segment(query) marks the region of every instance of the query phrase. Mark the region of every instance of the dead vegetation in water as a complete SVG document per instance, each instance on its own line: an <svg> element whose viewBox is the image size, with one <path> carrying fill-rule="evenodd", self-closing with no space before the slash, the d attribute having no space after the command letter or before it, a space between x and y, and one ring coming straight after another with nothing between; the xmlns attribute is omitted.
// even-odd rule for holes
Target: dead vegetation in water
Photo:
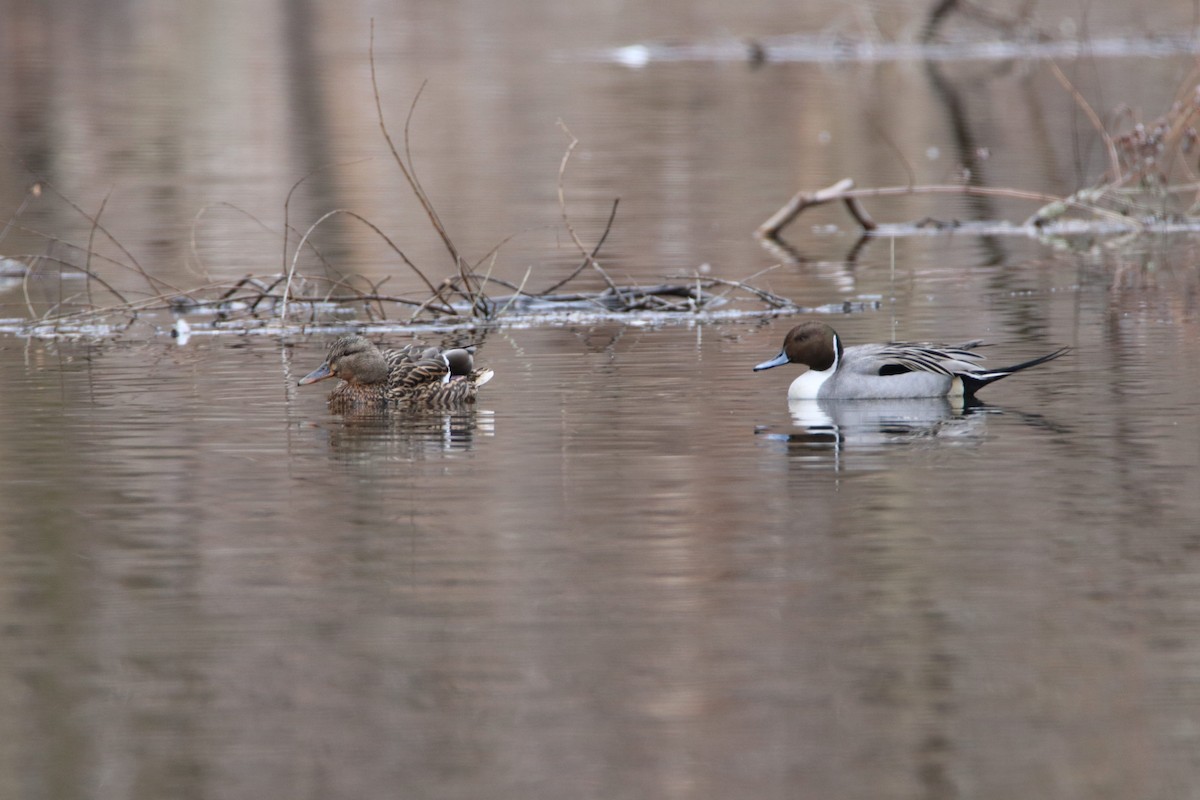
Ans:
<svg viewBox="0 0 1200 800"><path fill-rule="evenodd" d="M179 336L203 328L215 331L297 331L313 326L375 324L453 327L492 324L519 317L528 320L565 316L695 315L712 311L737 296L752 302L755 308L731 314L781 314L804 310L791 301L745 281L716 277L699 268L693 275L654 285L617 284L598 258L615 222L620 200L614 198L602 233L594 243L585 244L568 214L564 183L572 152L579 143L563 122L559 124L568 140L559 168L557 190L561 221L581 258L576 269L546 285L533 286L532 267L518 284L492 275L504 241L476 260L466 258L454 241L415 171L410 146L411 125L424 85L412 100L399 143L388 129L376 73L373 24L368 59L378 124L393 160L442 244L452 266L446 275L435 278L431 269L417 264L385 231L363 215L347 208L330 209L301 231L289 219L291 197L313 172L292 185L283 205L283 266L277 273L182 287L156 277L101 223L108 197L92 215L44 180L35 183L0 235L0 247L8 230L15 228L47 240L48 253L0 257L0 280L21 282L25 318L0 321L0 328L29 335L106 336L119 334L137 321L155 312L172 312ZM344 274L312 243L313 234L326 222L342 215L367 227L394 253L397 267L413 276L423 288L413 293L391 293L384 289L391 276L374 283L364 276ZM18 219L26 207L46 193L64 202L91 225L86 245L79 245L23 226ZM60 289L58 300L39 311L30 290L30 281L57 266ZM607 287L600 292L573 290L572 285L584 274L597 275ZM310 274L301 269L302 255L319 262L325 274ZM134 274L143 288L131 289L113 277L118 273ZM231 204L220 203L268 229L268 224ZM96 239L104 239L120 256L102 255ZM64 277L79 277L77 290L66 291Z"/></svg>
<svg viewBox="0 0 1200 800"><path fill-rule="evenodd" d="M1115 108L1106 124L1057 65L1050 63L1054 75L1087 120L1105 149L1107 169L1096 181L1066 197L1009 187L993 187L971 184L969 173L963 183L857 188L850 177L817 191L800 191L757 229L756 234L771 251L788 253L780 232L807 209L830 203L841 203L865 237L914 235L961 230L990 235L1010 235L1068 240L1074 237L1099 238L1149 233L1200 232L1200 164L1200 134L1196 131L1200 114L1200 69L1193 73L1165 113L1150 121L1142 120L1129 106ZM865 209L864 200L908 195L950 195L999 198L1026 202L1034 209L1024 220L942 221L927 219L882 225Z"/></svg>

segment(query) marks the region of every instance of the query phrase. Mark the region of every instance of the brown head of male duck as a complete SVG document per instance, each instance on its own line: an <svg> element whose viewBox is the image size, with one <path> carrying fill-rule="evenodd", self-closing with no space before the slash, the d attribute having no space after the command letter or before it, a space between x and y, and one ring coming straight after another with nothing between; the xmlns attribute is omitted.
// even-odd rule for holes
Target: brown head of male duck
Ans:
<svg viewBox="0 0 1200 800"><path fill-rule="evenodd" d="M475 402L478 388L494 377L490 369L475 370L471 352L463 348L442 349L417 345L382 350L362 336L348 335L336 339L331 345L324 363L300 380L300 386L335 377L343 381L329 396L330 407L335 410L396 407L419 409L452 409Z"/></svg>

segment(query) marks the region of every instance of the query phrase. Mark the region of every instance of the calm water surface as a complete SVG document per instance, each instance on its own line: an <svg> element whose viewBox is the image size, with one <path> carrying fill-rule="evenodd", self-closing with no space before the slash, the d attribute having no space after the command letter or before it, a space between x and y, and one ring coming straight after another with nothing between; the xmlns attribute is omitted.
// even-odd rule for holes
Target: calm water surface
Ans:
<svg viewBox="0 0 1200 800"><path fill-rule="evenodd" d="M787 321L767 326L565 329L500 332L488 337L481 355L498 373L474 411L445 416L344 419L325 412L322 391L298 391L292 381L322 358L321 341L195 340L183 349L161 340L95 347L34 343L4 347L6 458L2 466L5 704L7 773L42 796L72 796L88 786L106 796L366 796L402 784L415 796L723 796L746 790L753 796L950 796L969 778L993 796L1034 794L1065 785L1063 796L1185 796L1195 772L1197 536L1196 344L1168 325L1143 325L1120 363L1103 344L1080 341L1071 357L989 389L987 409L829 409L836 427L793 419L784 398L787 376L748 370L776 348ZM1047 349L1041 341L1008 336L993 357L1022 359ZM1192 370L1168 376L1147 366L1153 353ZM1098 339L1095 321L1053 339ZM843 318L848 337L875 321Z"/></svg>
<svg viewBox="0 0 1200 800"><path fill-rule="evenodd" d="M904 38L914 12L871 7L849 22L825 8L701 2L659 11L606 2L520 13L504 3L326 10L304 3L203 4L183 13L146 1L112 9L5 4L0 134L11 158L0 173L5 219L25 198L32 168L93 213L113 189L102 219L162 279L186 285L277 271L281 243L242 211L277 229L292 182L321 166L292 202L292 224L304 227L330 208L353 207L381 225L424 266L444 258L379 142L364 58L367 19L377 16L379 68L396 126L421 80L431 78L413 137L421 173L464 251L480 254L511 233L495 274L551 282L576 266L555 197L565 118L581 141L567 176L568 198L581 235L593 242L616 195L623 208L603 255L618 278L650 283L701 266L760 284L812 306L864 300L873 310L828 317L848 342L987 338L990 364L1013 364L1069 344L1071 355L988 388L977 409L925 403L787 407L788 367L756 374L749 368L775 353L793 319L697 324L562 324L466 332L497 376L471 411L447 415L340 418L325 410L325 388L294 385L321 360L330 335L166 337L170 319L144 318L113 341L0 340L0 798L1051 798L1200 798L1200 273L1195 242L1184 238L1077 245L948 235L857 243L839 209L822 209L787 231L789 251L767 251L749 233L795 191L853 176L863 185L954 180L967 166L981 183L1068 193L1104 164L1070 98L1040 64L668 64L629 69L594 58L601 49L674 36L715 39L793 31ZM1080 62L1071 73L1100 109L1136 103L1157 114L1194 64L1171 58ZM0 254L63 253L31 229L86 243L93 225L47 191L0 240ZM400 291L411 278L369 231L334 224L317 237L335 263ZM915 199L871 206L882 219L1001 217L1021 221L1028 206ZM1119 7L1093 9L1095 31L1179 31L1192 11L1150 3L1131 20ZM5 319L79 290L50 270L0 288ZM1043 4L1050 27L1079 10ZM127 291L141 279L113 268L110 278Z"/></svg>

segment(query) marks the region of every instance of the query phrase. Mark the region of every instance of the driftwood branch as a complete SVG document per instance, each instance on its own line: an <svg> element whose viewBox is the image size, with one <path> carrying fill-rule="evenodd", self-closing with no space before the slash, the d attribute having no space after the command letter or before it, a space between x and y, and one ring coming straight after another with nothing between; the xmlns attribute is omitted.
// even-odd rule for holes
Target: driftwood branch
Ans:
<svg viewBox="0 0 1200 800"><path fill-rule="evenodd" d="M831 186L816 192L798 192L778 211L758 228L757 233L760 237L773 238L777 236L780 230L794 220L801 212L807 208L837 200L843 201L851 214L864 230L874 230L877 226L858 201L857 196L851 194L854 184L852 179L846 178Z"/></svg>
<svg viewBox="0 0 1200 800"><path fill-rule="evenodd" d="M1087 194L1064 198L1043 193L1004 188L995 188L965 185L932 185L854 189L852 180L844 179L836 184L816 192L800 192L756 230L757 236L766 239L776 238L780 230L794 220L801 212L810 207L836 201L843 202L864 231L874 231L878 226L866 213L859 201L864 198L927 194L944 194L999 197L1037 202L1045 206L1056 204L1110 220L1124 227L1144 228L1144 224L1133 218L1098 206L1086 200Z"/></svg>

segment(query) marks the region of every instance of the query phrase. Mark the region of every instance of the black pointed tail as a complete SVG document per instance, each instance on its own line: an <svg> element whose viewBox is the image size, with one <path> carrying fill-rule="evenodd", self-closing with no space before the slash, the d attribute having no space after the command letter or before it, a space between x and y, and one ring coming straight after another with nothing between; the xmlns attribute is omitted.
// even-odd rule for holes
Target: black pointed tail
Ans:
<svg viewBox="0 0 1200 800"><path fill-rule="evenodd" d="M1071 347L1064 347L1049 354L1011 366L995 370L991 370L973 374L958 374L964 385L964 396L970 398L979 390L985 386L1020 371L1054 360L1070 351Z"/></svg>

